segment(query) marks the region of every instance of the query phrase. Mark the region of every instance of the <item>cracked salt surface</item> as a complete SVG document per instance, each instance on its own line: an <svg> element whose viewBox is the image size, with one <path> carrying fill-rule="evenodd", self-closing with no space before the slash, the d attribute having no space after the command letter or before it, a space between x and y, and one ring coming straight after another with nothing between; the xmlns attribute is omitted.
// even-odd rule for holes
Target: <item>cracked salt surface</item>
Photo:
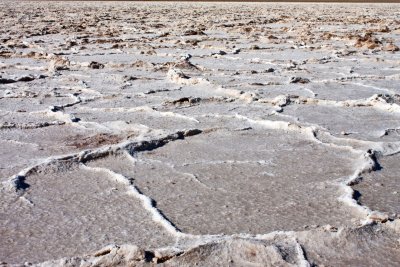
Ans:
<svg viewBox="0 0 400 267"><path fill-rule="evenodd" d="M38 173L30 176L24 181L28 187L22 198L17 199L2 199L2 204L7 205L7 209L2 209L3 223L2 239L3 244L2 253L8 254L10 258L19 259L21 251L24 251L24 255L32 261L42 261L50 259L56 259L61 254L72 256L82 252L82 244L87 252L98 249L99 244L127 242L135 243L141 246L154 246L167 245L173 242L172 238L143 211L139 202L128 195L124 187L100 173L94 173L78 166L66 166L64 170L51 171L47 169L45 174ZM18 243L19 250L12 249Z"/></svg>
<svg viewBox="0 0 400 267"><path fill-rule="evenodd" d="M364 175L360 183L352 187L358 192L357 197L358 201L362 204L371 207L371 209L386 212L389 218L400 218L400 197L399 174L399 154L383 157L379 160L380 164L380 167L378 171Z"/></svg>
<svg viewBox="0 0 400 267"><path fill-rule="evenodd" d="M385 266L398 266L400 233L398 176L400 111L399 80L399 30L396 22L398 14L395 4L366 5L249 3L245 4L167 3L22 3L16 7L1 1L0 63L0 265L75 266L139 266L158 263L170 266Z"/></svg>
<svg viewBox="0 0 400 267"><path fill-rule="evenodd" d="M292 134L282 135L283 131L249 130L241 132L218 131L169 144L153 152L147 152L138 156L138 161L133 168L135 183L146 194L156 200L157 204L176 225L185 232L200 234L264 233L276 230L298 230L313 224L321 225L328 224L340 225L346 223L351 224L351 219L359 216L352 215L350 210L340 204L337 199L340 194L340 187L333 182L341 177L351 175L356 155L338 150L328 149Z"/></svg>

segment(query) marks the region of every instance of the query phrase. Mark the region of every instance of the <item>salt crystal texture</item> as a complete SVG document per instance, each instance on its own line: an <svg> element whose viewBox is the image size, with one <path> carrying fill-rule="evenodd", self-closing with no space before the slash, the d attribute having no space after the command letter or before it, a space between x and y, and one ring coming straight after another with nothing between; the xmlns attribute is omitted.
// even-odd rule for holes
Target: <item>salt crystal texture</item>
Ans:
<svg viewBox="0 0 400 267"><path fill-rule="evenodd" d="M400 266L400 182L400 68L399 6L395 4L194 3L68 2L21 2L1 1L0 6L0 188L0 265L32 266L144 266L160 264L174 266Z"/></svg>

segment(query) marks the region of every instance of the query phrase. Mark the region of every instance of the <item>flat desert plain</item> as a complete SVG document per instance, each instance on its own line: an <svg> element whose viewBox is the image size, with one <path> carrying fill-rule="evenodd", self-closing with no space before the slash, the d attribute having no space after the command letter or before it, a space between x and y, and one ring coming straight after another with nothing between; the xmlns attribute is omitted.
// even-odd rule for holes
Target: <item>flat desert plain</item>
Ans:
<svg viewBox="0 0 400 267"><path fill-rule="evenodd" d="M400 4L354 4L114 2L0 2L0 266L371 266L400 266Z"/></svg>

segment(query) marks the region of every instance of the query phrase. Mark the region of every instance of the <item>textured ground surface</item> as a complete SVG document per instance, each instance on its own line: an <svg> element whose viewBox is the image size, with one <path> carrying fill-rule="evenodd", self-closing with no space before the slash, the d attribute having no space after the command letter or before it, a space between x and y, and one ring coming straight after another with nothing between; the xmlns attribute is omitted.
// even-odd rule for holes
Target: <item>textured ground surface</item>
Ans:
<svg viewBox="0 0 400 267"><path fill-rule="evenodd" d="M159 264L169 266L290 266L400 266L400 38L400 6L395 4L366 5L320 4L192 4L112 2L92 3L25 2L17 4L2 2L0 6L0 234L0 262L5 265L80 266L145 266Z"/></svg>

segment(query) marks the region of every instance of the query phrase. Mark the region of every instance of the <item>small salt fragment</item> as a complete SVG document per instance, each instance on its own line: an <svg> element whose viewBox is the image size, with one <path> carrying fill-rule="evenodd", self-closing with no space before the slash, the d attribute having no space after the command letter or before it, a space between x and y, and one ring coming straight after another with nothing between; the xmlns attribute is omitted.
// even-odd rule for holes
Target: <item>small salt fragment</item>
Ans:
<svg viewBox="0 0 400 267"><path fill-rule="evenodd" d="M185 54L181 56L181 60L185 60L186 61L192 58L192 55L190 54Z"/></svg>
<svg viewBox="0 0 400 267"><path fill-rule="evenodd" d="M241 50L237 48L233 50L232 53L235 54L239 54Z"/></svg>
<svg viewBox="0 0 400 267"><path fill-rule="evenodd" d="M55 112L59 111L62 109L60 107L56 106L51 106L49 107L50 111Z"/></svg>
<svg viewBox="0 0 400 267"><path fill-rule="evenodd" d="M96 69L102 69L104 68L104 64L103 64L96 62L92 61L89 65L89 68Z"/></svg>
<svg viewBox="0 0 400 267"><path fill-rule="evenodd" d="M27 82L32 81L36 78L31 75L26 75L28 76L23 76L17 79L17 81Z"/></svg>
<svg viewBox="0 0 400 267"><path fill-rule="evenodd" d="M221 55L225 55L228 54L224 51L220 50L220 51L212 53L211 56Z"/></svg>
<svg viewBox="0 0 400 267"><path fill-rule="evenodd" d="M187 130L182 134L185 134L183 135L187 137L189 136L193 136L201 133L202 131L199 129L189 129L191 130Z"/></svg>
<svg viewBox="0 0 400 267"><path fill-rule="evenodd" d="M71 122L79 122L80 120L80 119L74 116L71 116Z"/></svg>
<svg viewBox="0 0 400 267"><path fill-rule="evenodd" d="M263 72L270 73L275 71L275 69L273 68L269 68Z"/></svg>
<svg viewBox="0 0 400 267"><path fill-rule="evenodd" d="M400 48L392 43L391 43L387 45L386 45L383 50L385 51L394 52L400 51Z"/></svg>
<svg viewBox="0 0 400 267"><path fill-rule="evenodd" d="M338 230L338 228L330 225L329 224L325 226L324 227L325 232L326 231L333 232L337 232Z"/></svg>

